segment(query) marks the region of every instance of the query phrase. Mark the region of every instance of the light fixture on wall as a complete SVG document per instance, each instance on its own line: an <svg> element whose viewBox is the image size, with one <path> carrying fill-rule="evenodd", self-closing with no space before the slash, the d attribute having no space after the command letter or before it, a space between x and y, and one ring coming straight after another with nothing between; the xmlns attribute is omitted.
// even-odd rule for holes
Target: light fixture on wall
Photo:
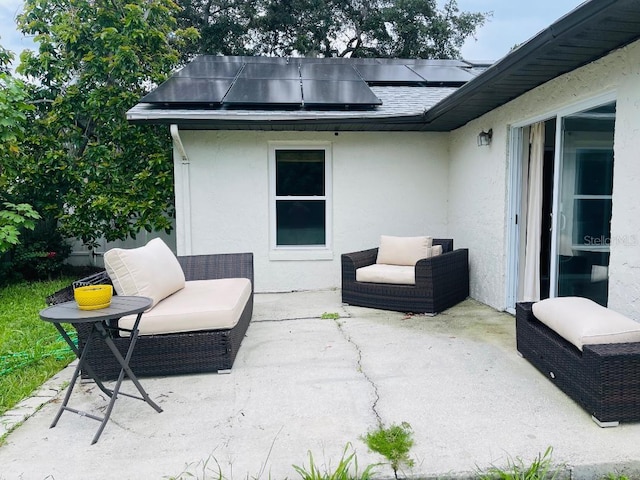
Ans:
<svg viewBox="0 0 640 480"><path fill-rule="evenodd" d="M489 131L484 131L484 130L479 133L477 139L477 145L480 146L487 146L491 144L493 134L492 129L487 130Z"/></svg>

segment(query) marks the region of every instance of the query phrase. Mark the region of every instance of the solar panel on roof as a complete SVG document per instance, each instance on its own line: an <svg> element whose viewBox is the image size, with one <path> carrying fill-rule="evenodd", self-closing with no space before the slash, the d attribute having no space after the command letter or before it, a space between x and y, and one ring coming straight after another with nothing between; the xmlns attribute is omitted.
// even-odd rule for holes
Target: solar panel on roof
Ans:
<svg viewBox="0 0 640 480"><path fill-rule="evenodd" d="M162 104L166 103L185 104L219 104L227 92L232 83L233 79L215 79L183 77L172 77L157 88L141 99L141 102L148 103Z"/></svg>
<svg viewBox="0 0 640 480"><path fill-rule="evenodd" d="M357 65L355 67L365 81L371 85L423 85L426 80L405 65L392 64L379 65Z"/></svg>
<svg viewBox="0 0 640 480"><path fill-rule="evenodd" d="M362 80L356 81L340 81L312 80L302 79L302 86L305 106L345 106L343 107L354 106L359 107L381 105L381 101Z"/></svg>
<svg viewBox="0 0 640 480"><path fill-rule="evenodd" d="M433 66L456 67L466 67L470 65L466 61L454 59L388 59L393 63L401 63L410 66L416 65L417 66L423 65L426 66Z"/></svg>
<svg viewBox="0 0 640 480"><path fill-rule="evenodd" d="M244 64L239 62L202 62L193 62L185 66L182 70L178 71L175 75L177 77L208 78L235 78L237 74Z"/></svg>
<svg viewBox="0 0 640 480"><path fill-rule="evenodd" d="M460 68L447 66L423 65L409 65L410 68L422 77L429 83L446 84L458 84L467 82L474 78L474 76L468 72Z"/></svg>
<svg viewBox="0 0 640 480"><path fill-rule="evenodd" d="M351 65L339 64L314 63L312 64L302 64L300 69L302 79L317 80L331 80L336 81L361 80L361 78Z"/></svg>
<svg viewBox="0 0 640 480"><path fill-rule="evenodd" d="M268 106L271 105L302 105L302 94L299 80L281 79L256 79L238 78L223 100L223 104L236 105Z"/></svg>
<svg viewBox="0 0 640 480"><path fill-rule="evenodd" d="M312 57L298 57L290 59L302 65L309 64L324 64L333 65L346 64L350 65L369 64L378 64L381 62L376 58L361 58L339 57L326 57L322 58Z"/></svg>
<svg viewBox="0 0 640 480"><path fill-rule="evenodd" d="M300 76L299 69L297 64L279 64L257 63L247 63L241 73L239 78L258 79L294 79L299 80Z"/></svg>
<svg viewBox="0 0 640 480"><path fill-rule="evenodd" d="M229 63L227 62L236 63L287 63L287 59L279 57L242 56L231 56L209 55L199 55L192 60L192 62Z"/></svg>

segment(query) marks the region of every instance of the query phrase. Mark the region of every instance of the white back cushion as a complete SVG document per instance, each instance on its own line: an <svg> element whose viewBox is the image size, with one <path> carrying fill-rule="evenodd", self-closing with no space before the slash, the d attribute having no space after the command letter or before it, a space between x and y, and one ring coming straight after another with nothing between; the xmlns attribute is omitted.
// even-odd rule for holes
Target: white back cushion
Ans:
<svg viewBox="0 0 640 480"><path fill-rule="evenodd" d="M429 257L432 244L432 237L428 236L412 237L399 237L382 235L380 241L376 263L381 264L409 266L415 266L418 260Z"/></svg>
<svg viewBox="0 0 640 480"><path fill-rule="evenodd" d="M161 300L185 287L185 276L176 257L166 244L161 239L157 238L149 241L145 246L132 249L113 248L104 254L105 267L118 295L137 296L144 296L153 299L152 308Z"/></svg>
<svg viewBox="0 0 640 480"><path fill-rule="evenodd" d="M532 305L532 310L536 318L581 350L585 344L599 344L633 342L640 342L640 323L602 306L588 299L579 297L559 297L540 301Z"/></svg>

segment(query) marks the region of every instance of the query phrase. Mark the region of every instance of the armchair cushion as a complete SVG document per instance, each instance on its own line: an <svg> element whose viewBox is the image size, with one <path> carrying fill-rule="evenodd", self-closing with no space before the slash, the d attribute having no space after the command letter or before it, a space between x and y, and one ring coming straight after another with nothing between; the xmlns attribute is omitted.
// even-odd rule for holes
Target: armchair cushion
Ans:
<svg viewBox="0 0 640 480"><path fill-rule="evenodd" d="M363 282L397 284L415 285L415 267L411 266L392 265L380 264L374 264L356 269L356 281Z"/></svg>
<svg viewBox="0 0 640 480"><path fill-rule="evenodd" d="M429 250L432 246L433 239L429 236L411 237L399 237L382 235L380 241L376 263L380 264L393 265L415 266L418 260L429 257Z"/></svg>
<svg viewBox="0 0 640 480"><path fill-rule="evenodd" d="M145 296L153 299L152 308L161 300L185 287L185 275L176 257L166 244L160 238L154 238L142 247L130 249L115 248L105 252L104 257L105 268L118 295Z"/></svg>

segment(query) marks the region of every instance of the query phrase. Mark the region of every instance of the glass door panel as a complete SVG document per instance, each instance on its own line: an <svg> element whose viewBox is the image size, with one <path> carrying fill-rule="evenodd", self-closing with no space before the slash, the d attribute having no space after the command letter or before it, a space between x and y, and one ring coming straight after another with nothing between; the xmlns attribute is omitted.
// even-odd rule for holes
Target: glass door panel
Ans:
<svg viewBox="0 0 640 480"><path fill-rule="evenodd" d="M608 276L613 177L613 139L615 116L615 102L565 117L562 121L562 143L559 185L556 206L558 212L555 219L557 248L556 253L557 269L556 296L579 296L589 298L603 305L607 304L608 290Z"/></svg>

